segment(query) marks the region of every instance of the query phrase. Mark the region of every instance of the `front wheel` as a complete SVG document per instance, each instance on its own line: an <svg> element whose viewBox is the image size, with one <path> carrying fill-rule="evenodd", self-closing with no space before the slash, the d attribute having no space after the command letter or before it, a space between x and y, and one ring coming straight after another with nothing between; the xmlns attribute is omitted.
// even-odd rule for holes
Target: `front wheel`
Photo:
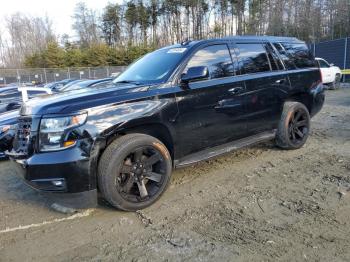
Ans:
<svg viewBox="0 0 350 262"><path fill-rule="evenodd" d="M335 78L334 83L333 81L330 85L330 89L332 90L335 90L340 88L341 77L338 73Z"/></svg>
<svg viewBox="0 0 350 262"><path fill-rule="evenodd" d="M165 191L170 180L172 169L172 162L170 154L165 145L155 138L147 135L139 134L129 134L119 138L110 144L102 155L99 163L98 172L98 182L99 188L104 198L113 206L119 209L127 211L134 211L142 209L154 203L161 195Z"/></svg>
<svg viewBox="0 0 350 262"><path fill-rule="evenodd" d="M298 102L285 102L280 122L278 128L276 136L276 145L284 149L297 149L302 147L305 143L309 135L310 129L310 117L308 109L302 104Z"/></svg>

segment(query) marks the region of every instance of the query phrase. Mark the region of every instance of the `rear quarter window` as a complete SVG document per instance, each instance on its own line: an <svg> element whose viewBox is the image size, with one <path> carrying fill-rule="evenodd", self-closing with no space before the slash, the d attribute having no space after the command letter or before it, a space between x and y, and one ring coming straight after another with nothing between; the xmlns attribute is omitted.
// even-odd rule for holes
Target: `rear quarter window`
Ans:
<svg viewBox="0 0 350 262"><path fill-rule="evenodd" d="M313 56L310 52L305 43L283 43L281 44L285 51L286 56L287 56L290 61L289 63L294 65L295 68L301 69L306 68L317 67L316 62Z"/></svg>
<svg viewBox="0 0 350 262"><path fill-rule="evenodd" d="M283 65L275 50L272 47L270 43L264 45L266 49L270 62L271 66L271 68L273 71L282 70L284 69Z"/></svg>

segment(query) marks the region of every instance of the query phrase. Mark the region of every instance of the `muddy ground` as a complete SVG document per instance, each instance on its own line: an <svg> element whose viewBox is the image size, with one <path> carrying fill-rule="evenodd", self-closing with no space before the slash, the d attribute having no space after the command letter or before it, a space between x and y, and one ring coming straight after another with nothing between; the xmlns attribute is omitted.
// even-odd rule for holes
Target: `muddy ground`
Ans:
<svg viewBox="0 0 350 262"><path fill-rule="evenodd" d="M86 210L76 215L64 215L51 210L45 199L14 176L6 161L0 164L0 261L80 261L84 260L101 261L274 261L350 261L350 88L334 91L328 91L326 104L321 112L312 120L312 134L304 148L294 151L282 151L267 143L233 153L174 173L170 188L156 204L142 212L130 213L116 211L104 204L93 210Z"/></svg>

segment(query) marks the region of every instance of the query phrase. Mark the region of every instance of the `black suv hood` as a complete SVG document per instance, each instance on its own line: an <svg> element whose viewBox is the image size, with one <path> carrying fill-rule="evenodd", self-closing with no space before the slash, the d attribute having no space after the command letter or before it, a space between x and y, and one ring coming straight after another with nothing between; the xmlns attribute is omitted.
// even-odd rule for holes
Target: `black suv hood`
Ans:
<svg viewBox="0 0 350 262"><path fill-rule="evenodd" d="M116 85L110 85L97 88L87 88L66 92L50 95L46 95L35 98L23 104L19 114L24 115L33 115L56 114L67 114L90 108L97 106L123 102L135 99L139 99L146 96L150 85L119 84Z"/></svg>

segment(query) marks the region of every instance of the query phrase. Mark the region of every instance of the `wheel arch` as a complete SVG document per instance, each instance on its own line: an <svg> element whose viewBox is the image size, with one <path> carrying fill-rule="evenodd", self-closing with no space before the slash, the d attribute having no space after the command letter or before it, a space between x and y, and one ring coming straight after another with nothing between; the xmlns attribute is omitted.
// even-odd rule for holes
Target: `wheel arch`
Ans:
<svg viewBox="0 0 350 262"><path fill-rule="evenodd" d="M102 155L108 146L116 139L125 135L134 133L138 133L153 136L159 140L165 145L169 152L173 163L175 158L174 137L171 133L170 129L166 125L159 123L149 123L147 124L130 125L127 127L117 128L106 136L102 137L98 137L93 143L91 147L90 156L90 162L89 167L90 171L91 187L96 189L97 185L97 178L98 166Z"/></svg>
<svg viewBox="0 0 350 262"><path fill-rule="evenodd" d="M117 129L106 137L106 147L116 139L121 136L128 135L126 134L138 133L152 136L156 138L162 142L167 148L173 160L175 155L174 148L174 138L169 128L165 125L161 123L148 123L146 124L132 125L130 126Z"/></svg>
<svg viewBox="0 0 350 262"><path fill-rule="evenodd" d="M299 94L294 94L290 96L286 99L285 103L288 102L298 102L303 104L308 110L310 113L312 110L312 96L310 94L306 93L297 93Z"/></svg>

